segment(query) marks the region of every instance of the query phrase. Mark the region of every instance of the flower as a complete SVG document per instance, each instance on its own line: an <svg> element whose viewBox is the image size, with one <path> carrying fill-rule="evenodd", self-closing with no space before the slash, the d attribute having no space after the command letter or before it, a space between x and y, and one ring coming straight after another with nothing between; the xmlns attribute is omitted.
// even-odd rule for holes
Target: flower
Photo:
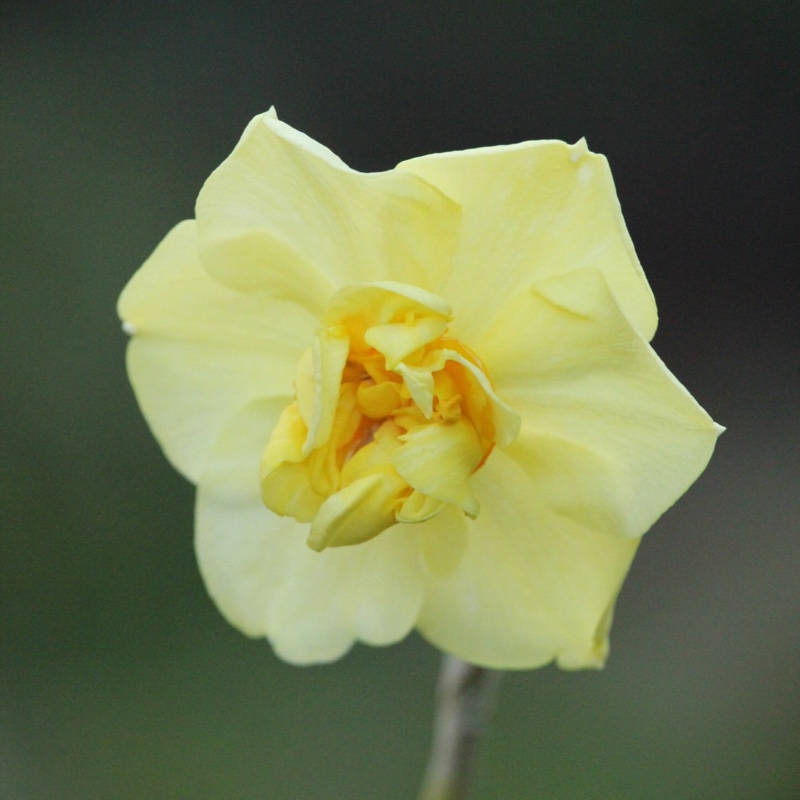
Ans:
<svg viewBox="0 0 800 800"><path fill-rule="evenodd" d="M269 112L252 120L232 154L210 177L199 194L195 219L177 224L133 278L120 297L119 312L131 337L128 372L143 413L173 466L197 485L196 550L208 591L228 620L248 635L268 638L280 657L295 663L327 662L342 656L357 640L377 646L399 641L415 627L433 644L478 665L527 669L555 660L565 669L603 665L614 603L642 535L705 469L720 429L667 370L648 344L658 324L655 303L623 221L606 160L580 143L542 141L420 157L382 173L361 174Z"/></svg>

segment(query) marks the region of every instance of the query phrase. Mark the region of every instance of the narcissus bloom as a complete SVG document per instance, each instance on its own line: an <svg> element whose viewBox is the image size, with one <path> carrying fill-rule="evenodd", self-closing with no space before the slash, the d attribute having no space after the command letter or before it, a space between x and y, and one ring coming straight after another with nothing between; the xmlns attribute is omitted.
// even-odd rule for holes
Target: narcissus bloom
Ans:
<svg viewBox="0 0 800 800"><path fill-rule="evenodd" d="M553 660L570 669L603 664L614 603L642 535L705 469L720 430L647 345L658 323L654 300L625 227L606 160L579 144L542 141L414 158L385 173L361 174L269 112L252 120L232 154L209 178L198 197L196 218L174 227L122 293L118 310L129 334L128 371L142 410L172 464L197 485L196 547L203 578L223 614L245 634L268 637L280 657L300 664L338 659L357 640L378 646L398 641L416 627L434 645L476 664L500 668L534 667Z"/></svg>

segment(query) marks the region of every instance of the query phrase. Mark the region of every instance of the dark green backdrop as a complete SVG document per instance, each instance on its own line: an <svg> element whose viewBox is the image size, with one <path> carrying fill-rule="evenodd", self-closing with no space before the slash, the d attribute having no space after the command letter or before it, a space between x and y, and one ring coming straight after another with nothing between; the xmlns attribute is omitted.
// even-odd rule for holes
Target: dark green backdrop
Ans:
<svg viewBox="0 0 800 800"><path fill-rule="evenodd" d="M285 120L331 147L355 168L380 169L424 152L541 138L586 139L609 156L629 228L661 307L657 351L716 419L728 427L708 471L647 537L619 602L609 665L603 673L565 674L552 669L508 675L478 770L475 800L789 800L800 795L800 583L798 403L798 3L268 2L259 3L185 2L6 3L0 21L2 168L0 172L0 342L2 429L0 462L0 799L5 800L197 800L319 798L413 799L426 756L438 655L416 637L385 651L359 648L334 666L298 670L280 663L265 643L249 641L225 625L204 593L192 552L192 489L167 466L139 414L124 374L124 339L115 316L115 296L170 226L193 213L194 198L205 177L228 154L248 119L274 103Z"/></svg>

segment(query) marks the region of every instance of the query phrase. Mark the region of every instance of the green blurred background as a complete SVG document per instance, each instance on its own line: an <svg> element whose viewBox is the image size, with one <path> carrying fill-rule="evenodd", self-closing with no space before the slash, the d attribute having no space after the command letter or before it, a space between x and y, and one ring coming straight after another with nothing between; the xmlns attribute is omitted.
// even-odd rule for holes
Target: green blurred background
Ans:
<svg viewBox="0 0 800 800"><path fill-rule="evenodd" d="M707 472L646 538L618 605L609 665L602 673L567 674L551 668L506 676L491 734L481 751L474 798L559 800L790 800L800 796L800 585L798 402L798 133L800 129L798 3L332 2L162 2L5 3L0 20L2 170L0 174L1 453L0 460L0 798L7 800L414 798L426 757L439 655L416 637L382 651L359 647L335 666L300 669L281 664L264 642L248 640L226 625L204 593L192 553L192 489L165 462L138 412L124 372L125 340L115 315L115 299L129 277L173 223L190 216L201 182L231 149L250 117L274 104L286 121L328 145L354 167L371 171L426 152L541 138L587 139L610 159L628 225L659 302L662 322L654 344L662 357L716 419L729 427Z"/></svg>

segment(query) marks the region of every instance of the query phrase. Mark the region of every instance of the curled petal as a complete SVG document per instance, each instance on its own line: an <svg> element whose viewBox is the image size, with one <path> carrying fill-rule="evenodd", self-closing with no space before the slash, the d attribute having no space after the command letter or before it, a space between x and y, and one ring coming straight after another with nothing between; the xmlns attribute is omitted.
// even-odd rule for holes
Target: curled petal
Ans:
<svg viewBox="0 0 800 800"><path fill-rule="evenodd" d="M292 516L302 522L310 522L326 498L317 491L311 480L311 470L309 464L303 462L303 443L307 433L307 428L299 412L297 403L293 403L285 408L271 434L269 442L261 458L261 496L264 504L277 514Z"/></svg>
<svg viewBox="0 0 800 800"><path fill-rule="evenodd" d="M429 317L410 323L400 322L370 327L365 334L365 341L385 357L387 369L393 370L406 358L442 335L447 329L448 324L447 320L439 317Z"/></svg>
<svg viewBox="0 0 800 800"><path fill-rule="evenodd" d="M446 360L455 361L460 364L471 373L482 389L491 409L492 420L497 442L500 446L507 446L512 443L519 433L521 422L519 414L512 408L498 397L486 375L470 361L459 354L449 350L445 350L441 353Z"/></svg>
<svg viewBox="0 0 800 800"><path fill-rule="evenodd" d="M408 488L405 481L395 474L385 472L372 474L359 479L332 495L323 503L313 521L308 541L308 546L317 551L330 547L360 544L378 535L395 523L395 502L399 494Z"/></svg>
<svg viewBox="0 0 800 800"><path fill-rule="evenodd" d="M328 325L336 325L352 317L364 318L366 327L387 324L399 315L405 315L409 310L421 317L441 317L447 320L452 318L452 307L439 296L418 286L400 283L396 281L369 281L371 282L346 286L335 293L328 303L322 320Z"/></svg>
<svg viewBox="0 0 800 800"><path fill-rule="evenodd" d="M439 423L424 425L400 437L405 443L392 454L392 463L400 475L415 489L438 500L456 504L472 517L477 516L479 509L478 502L468 480L482 460L483 452L477 432L468 420L462 418L455 422L444 424Z"/></svg>
<svg viewBox="0 0 800 800"><path fill-rule="evenodd" d="M418 523L430 519L439 513L442 509L444 505L444 501L434 498L415 489L407 499L401 505L396 514L397 521L407 523Z"/></svg>
<svg viewBox="0 0 800 800"><path fill-rule="evenodd" d="M346 363L349 350L349 339L345 330L340 328L319 328L316 333L310 354L301 361L296 382L296 387L299 410L308 429L308 433L302 449L302 456L306 456L314 449L324 445L330 437L333 427L342 375Z"/></svg>
<svg viewBox="0 0 800 800"><path fill-rule="evenodd" d="M430 419L433 413L435 382L432 372L444 365L444 358L438 355L438 365L410 366L402 362L395 367L395 372L402 377L405 385L413 401L424 417Z"/></svg>

